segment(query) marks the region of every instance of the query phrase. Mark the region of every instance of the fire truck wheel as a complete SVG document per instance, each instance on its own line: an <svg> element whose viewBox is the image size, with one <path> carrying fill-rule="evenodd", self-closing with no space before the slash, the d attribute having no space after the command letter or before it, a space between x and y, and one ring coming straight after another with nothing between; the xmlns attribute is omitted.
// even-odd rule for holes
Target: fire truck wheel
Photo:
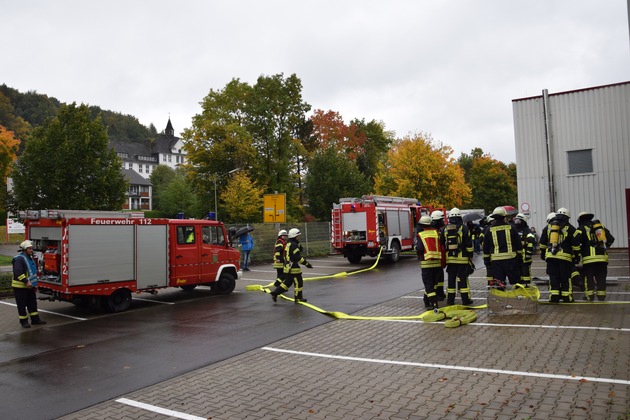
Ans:
<svg viewBox="0 0 630 420"><path fill-rule="evenodd" d="M400 245L397 241L393 241L391 246L392 246L391 254L389 256L389 260L393 263L395 263L399 261L401 249Z"/></svg>
<svg viewBox="0 0 630 420"><path fill-rule="evenodd" d="M351 254L347 256L348 261L352 264L359 264L361 261L362 257L361 255L357 253L358 254Z"/></svg>
<svg viewBox="0 0 630 420"><path fill-rule="evenodd" d="M104 309L109 312L121 312L125 311L130 307L132 298L131 295L131 291L128 289L118 289L111 294L112 295L102 297L102 304Z"/></svg>
<svg viewBox="0 0 630 420"><path fill-rule="evenodd" d="M191 284L193 285L186 285L180 286L181 289L185 291L190 291L194 290L197 286L196 284Z"/></svg>
<svg viewBox="0 0 630 420"><path fill-rule="evenodd" d="M220 295L226 295L232 293L235 288L236 284L235 278L232 274L224 272L220 276L217 282L212 285L212 291Z"/></svg>

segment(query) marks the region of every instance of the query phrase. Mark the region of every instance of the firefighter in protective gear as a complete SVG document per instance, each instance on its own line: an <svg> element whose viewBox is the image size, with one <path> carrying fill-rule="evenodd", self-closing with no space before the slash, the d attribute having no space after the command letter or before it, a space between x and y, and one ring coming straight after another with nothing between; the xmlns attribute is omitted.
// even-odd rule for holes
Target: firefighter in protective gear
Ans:
<svg viewBox="0 0 630 420"><path fill-rule="evenodd" d="M580 234L580 250L582 265L582 270L584 277L584 299L588 301L594 301L595 288L597 289L596 294L598 300L603 301L606 299L608 256L607 249L613 244L615 239L607 228L598 220L594 220L594 214L586 212L581 212L578 217L578 230Z"/></svg>
<svg viewBox="0 0 630 420"><path fill-rule="evenodd" d="M424 286L424 294L423 298L426 309L434 309L438 307L438 298L435 287L439 280L443 281L443 270L442 263L444 254L439 237L439 231L433 224L430 216L422 216L420 220L421 231L418 234L417 249L420 263L422 279Z"/></svg>
<svg viewBox="0 0 630 420"><path fill-rule="evenodd" d="M444 291L444 270L443 270L446 265L446 258L444 253L443 253L441 266L442 268L439 278L435 284L435 290L439 301L443 301L446 299L446 295ZM435 210L430 214L431 220L431 224L440 234L445 225L444 212L440 210Z"/></svg>
<svg viewBox="0 0 630 420"><path fill-rule="evenodd" d="M527 287L531 285L531 268L536 240L535 235L533 234L528 226L526 216L519 212L514 219L514 224L521 239L522 249L523 247L521 270L521 283Z"/></svg>
<svg viewBox="0 0 630 420"><path fill-rule="evenodd" d="M491 266L493 277L493 281L491 285L496 285L503 286L506 282L506 278L509 279L510 284L520 283L520 265L522 261L522 244L516 228L505 221L507 213L503 207L496 207L491 215L494 223L484 232L483 253L484 263L486 267Z"/></svg>
<svg viewBox="0 0 630 420"><path fill-rule="evenodd" d="M36 288L37 286L37 267L33 257L33 244L30 240L26 240L19 245L21 252L13 258L13 275L12 286L18 312L20 325L24 328L30 328L29 319L29 315L33 325L42 324L47 324L39 316L37 308Z"/></svg>
<svg viewBox="0 0 630 420"><path fill-rule="evenodd" d="M454 305L455 297L458 288L461 295L463 305L470 305L473 303L470 297L470 289L468 280L468 276L474 249L473 247L471 234L467 226L463 224L463 219L459 208L453 208L449 213L448 223L441 232L440 236L441 242L446 254L446 272L448 277L447 290L447 305Z"/></svg>
<svg viewBox="0 0 630 420"><path fill-rule="evenodd" d="M493 224L494 220L489 216L487 216L480 221L480 226L481 232L479 236L480 244L483 245L486 230ZM488 285L494 285L494 277L492 273L492 269L491 265L485 265L486 273L486 280Z"/></svg>
<svg viewBox="0 0 630 420"><path fill-rule="evenodd" d="M277 301L277 296L287 291L292 284L294 287L294 303L305 302L308 300L303 298L303 292L302 294L303 284L302 272L299 264L304 264L307 268L314 268L301 254L301 247L299 243L300 230L296 228L291 228L288 233L288 242L285 247L285 255L284 278L283 282L270 293L274 302Z"/></svg>
<svg viewBox="0 0 630 420"><path fill-rule="evenodd" d="M273 266L277 272L277 277L274 283L275 288L279 287L282 283L284 278L285 252L286 252L285 247L286 247L288 232L283 229L278 232L278 236L276 241L274 245Z"/></svg>
<svg viewBox="0 0 630 420"><path fill-rule="evenodd" d="M541 258L547 262L547 272L549 276L549 282L550 302L559 303L561 298L563 302L568 303L573 301L571 279L577 272L575 265L579 260L580 242L581 240L579 231L569 223L570 213L568 209L564 208L560 208L556 213L555 217L543 232L540 242Z"/></svg>

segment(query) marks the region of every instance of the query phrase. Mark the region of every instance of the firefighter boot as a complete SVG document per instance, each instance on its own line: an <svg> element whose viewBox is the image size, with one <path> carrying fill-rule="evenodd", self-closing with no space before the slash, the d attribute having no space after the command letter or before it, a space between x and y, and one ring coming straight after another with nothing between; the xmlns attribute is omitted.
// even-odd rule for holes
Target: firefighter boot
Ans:
<svg viewBox="0 0 630 420"><path fill-rule="evenodd" d="M274 302L277 302L277 296L282 293L282 290L278 290L281 288L279 287L275 287L277 288L270 292L271 297Z"/></svg>
<svg viewBox="0 0 630 420"><path fill-rule="evenodd" d="M48 323L40 318L39 315L32 315L31 318L31 324L34 325L43 325Z"/></svg>
<svg viewBox="0 0 630 420"><path fill-rule="evenodd" d="M429 298L426 294L424 294L423 299L425 306L426 309L433 309L433 305Z"/></svg>
<svg viewBox="0 0 630 420"><path fill-rule="evenodd" d="M449 306L454 305L455 297L455 293L448 293L447 296L447 306Z"/></svg>
<svg viewBox="0 0 630 420"><path fill-rule="evenodd" d="M295 297L294 301L296 304L300 302L307 302L307 299L304 299L302 295L302 293L301 291L295 295Z"/></svg>
<svg viewBox="0 0 630 420"><path fill-rule="evenodd" d="M462 304L466 306L469 306L473 304L473 300L471 299L470 298L468 293L463 293L461 294L462 300Z"/></svg>
<svg viewBox="0 0 630 420"><path fill-rule="evenodd" d="M28 319L20 319L20 323L23 328L29 328L31 327L29 323Z"/></svg>
<svg viewBox="0 0 630 420"><path fill-rule="evenodd" d="M440 301L444 301L446 298L443 287L436 287L436 290L435 288L437 299Z"/></svg>

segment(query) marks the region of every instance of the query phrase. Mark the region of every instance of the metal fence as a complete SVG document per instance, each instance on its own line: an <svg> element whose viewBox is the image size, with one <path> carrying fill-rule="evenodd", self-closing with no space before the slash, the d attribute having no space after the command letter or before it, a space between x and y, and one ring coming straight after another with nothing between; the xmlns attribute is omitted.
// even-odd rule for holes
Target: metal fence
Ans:
<svg viewBox="0 0 630 420"><path fill-rule="evenodd" d="M232 224L226 225L227 230L231 227L241 228L245 226L249 226L255 229L250 233L254 239L255 246L250 255L250 261L255 263L270 262L273 260L274 246L277 236L279 230L284 229L288 231L292 228L298 228L301 232L299 239L303 249L303 256L308 257L327 255L333 251L330 239L331 226L329 222L312 222L310 223L278 224L264 223L242 224ZM239 241L235 241L235 247Z"/></svg>

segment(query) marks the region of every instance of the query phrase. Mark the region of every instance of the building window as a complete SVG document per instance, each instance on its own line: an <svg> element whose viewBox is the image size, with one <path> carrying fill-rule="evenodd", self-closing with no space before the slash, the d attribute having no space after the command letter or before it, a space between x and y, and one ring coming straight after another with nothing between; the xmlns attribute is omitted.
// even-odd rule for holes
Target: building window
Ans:
<svg viewBox="0 0 630 420"><path fill-rule="evenodd" d="M169 153L167 160L170 164L171 161L171 156Z"/></svg>
<svg viewBox="0 0 630 420"><path fill-rule="evenodd" d="M589 173L593 173L592 149L587 149L583 150L576 150L567 152L568 160L568 171L569 175L584 174Z"/></svg>

